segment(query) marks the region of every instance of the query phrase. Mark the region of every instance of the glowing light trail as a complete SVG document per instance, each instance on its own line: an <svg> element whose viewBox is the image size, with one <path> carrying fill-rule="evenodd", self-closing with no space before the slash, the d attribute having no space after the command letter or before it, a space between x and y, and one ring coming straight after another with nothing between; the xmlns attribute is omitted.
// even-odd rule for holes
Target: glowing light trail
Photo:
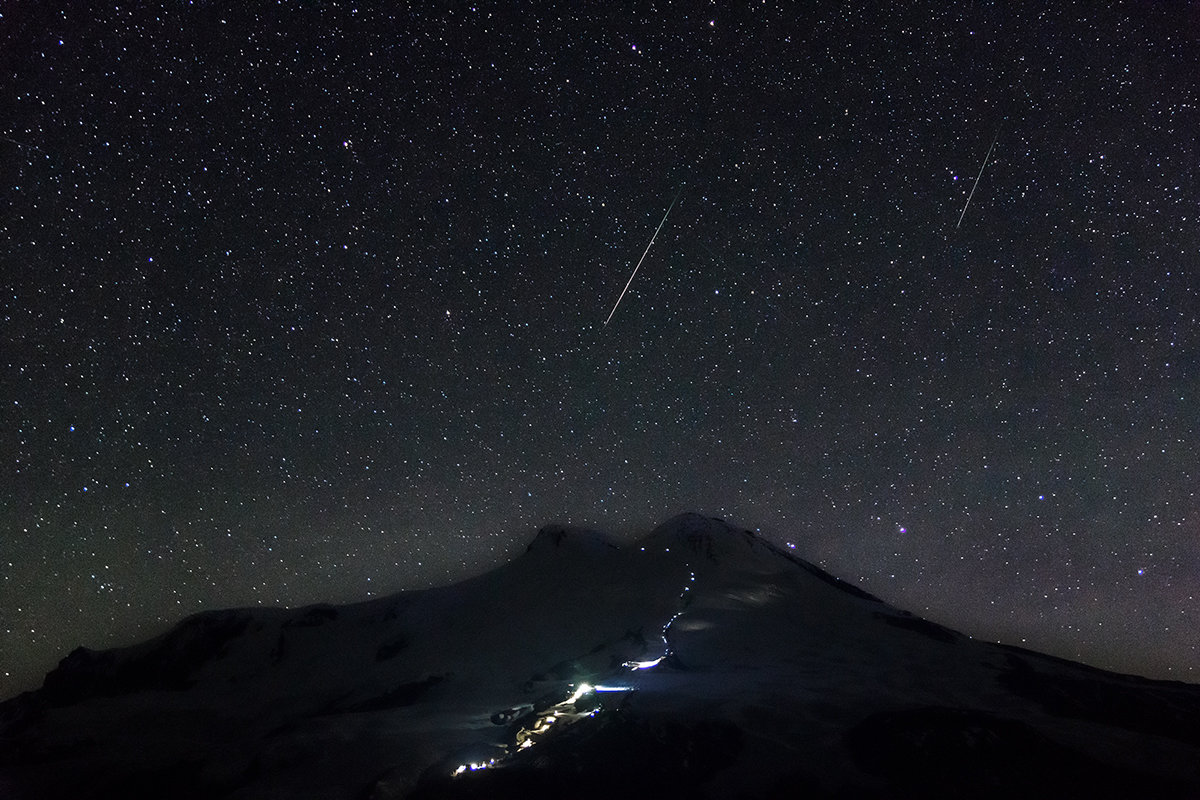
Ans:
<svg viewBox="0 0 1200 800"><path fill-rule="evenodd" d="M960 226L982 175L998 137L999 131L998 129L993 139L970 192L967 199L957 224L956 225L956 231Z"/></svg>
<svg viewBox="0 0 1200 800"><path fill-rule="evenodd" d="M515 752L531 748L553 729L565 727L581 719L596 716L602 709L598 706L579 710L575 704L590 694L636 692L636 686L621 684L594 684L582 682L573 685L573 690L567 698L536 714L532 722L525 724L515 733L513 743L506 747L503 755L483 761L460 764L451 772L451 776L456 778L467 773L491 768L501 764ZM623 667L632 670L650 669L661 663L671 652L669 634L672 624L685 613L682 607L662 626L663 655L651 660L624 662ZM688 580L679 595L680 606L687 606L686 599L696 579L695 571L690 571ZM504 715L497 724L508 722L508 713L515 713L517 708L502 712L496 716Z"/></svg>
<svg viewBox="0 0 1200 800"><path fill-rule="evenodd" d="M651 660L625 661L622 666L634 671L654 668L672 653L669 638L670 629L674 622L685 613L685 608L680 608L663 626L660 633L663 643L663 655ZM686 599L691 586L686 584L678 597L681 605L686 605ZM690 571L689 584L695 582L695 571Z"/></svg>
<svg viewBox="0 0 1200 800"><path fill-rule="evenodd" d="M652 660L636 661L632 661L624 662L623 666L633 670L639 670L652 668L656 666L664 660L665 656L660 656Z"/></svg>
<svg viewBox="0 0 1200 800"><path fill-rule="evenodd" d="M682 187L672 201L643 254L637 263L628 281L613 307L604 323L605 327L609 323L621 301L627 292L636 274L662 228L673 207L679 198L682 192Z"/></svg>

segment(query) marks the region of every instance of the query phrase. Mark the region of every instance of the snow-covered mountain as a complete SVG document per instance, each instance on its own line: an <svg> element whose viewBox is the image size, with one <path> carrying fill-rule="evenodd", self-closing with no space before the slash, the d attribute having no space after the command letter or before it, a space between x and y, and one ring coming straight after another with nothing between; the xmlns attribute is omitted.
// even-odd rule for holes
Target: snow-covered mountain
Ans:
<svg viewBox="0 0 1200 800"><path fill-rule="evenodd" d="M887 605L749 532L692 513L671 519L635 544L619 547L594 530L543 528L522 556L464 583L347 606L210 612L191 617L163 636L129 648L105 651L76 650L46 677L43 688L0 705L0 798L285 798L610 797L631 794L660 797L1200 797L1200 686L1121 676L1019 649L979 642Z"/></svg>

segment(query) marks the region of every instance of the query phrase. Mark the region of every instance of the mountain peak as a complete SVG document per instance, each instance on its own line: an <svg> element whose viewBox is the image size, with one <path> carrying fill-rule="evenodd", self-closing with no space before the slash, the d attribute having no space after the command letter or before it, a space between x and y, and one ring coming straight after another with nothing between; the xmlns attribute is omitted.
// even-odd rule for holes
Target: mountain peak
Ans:
<svg viewBox="0 0 1200 800"><path fill-rule="evenodd" d="M735 527L721 518L708 516L695 512L686 512L674 516L658 526L639 543L643 547L668 550L681 547L710 561L727 561L731 558L738 559L761 549L776 551L768 542L747 529Z"/></svg>
<svg viewBox="0 0 1200 800"><path fill-rule="evenodd" d="M550 524L539 529L535 537L526 548L525 552L584 551L601 552L616 549L617 545L605 534L597 530L582 527L559 524Z"/></svg>
<svg viewBox="0 0 1200 800"><path fill-rule="evenodd" d="M746 538L757 538L751 531L733 526L722 518L705 515L697 512L689 511L675 515L657 526L652 532L651 536L668 536L672 535L697 538L737 537Z"/></svg>

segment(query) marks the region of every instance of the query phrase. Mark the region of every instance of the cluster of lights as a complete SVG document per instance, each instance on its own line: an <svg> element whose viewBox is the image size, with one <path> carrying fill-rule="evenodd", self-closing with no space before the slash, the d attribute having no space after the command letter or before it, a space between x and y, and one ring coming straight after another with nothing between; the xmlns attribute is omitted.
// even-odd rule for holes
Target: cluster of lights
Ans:
<svg viewBox="0 0 1200 800"><path fill-rule="evenodd" d="M458 776L469 771L476 771L488 768L495 765L498 760L494 758L482 763L472 763L458 766L452 774L454 776Z"/></svg>
<svg viewBox="0 0 1200 800"><path fill-rule="evenodd" d="M629 692L633 687L618 685L593 685L581 682L567 699L556 704L538 717L531 726L523 728L516 734L517 750L528 749L557 722L563 718L575 719L594 716L599 709L593 709L584 713L577 712L574 708L574 704L587 695L593 693ZM456 776L489 768L497 764L499 759L494 758L484 762L476 762L459 765L451 775Z"/></svg>

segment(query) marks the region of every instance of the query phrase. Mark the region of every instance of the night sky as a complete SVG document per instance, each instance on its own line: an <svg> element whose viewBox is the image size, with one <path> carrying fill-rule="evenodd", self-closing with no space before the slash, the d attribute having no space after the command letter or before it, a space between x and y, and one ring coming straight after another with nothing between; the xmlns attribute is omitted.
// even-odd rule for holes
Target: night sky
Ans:
<svg viewBox="0 0 1200 800"><path fill-rule="evenodd" d="M0 697L29 688L72 647L129 644L203 608L347 601L464 578L512 557L543 523L570 522L630 536L687 509L750 527L895 604L971 634L1145 675L1200 682L1200 6L1164 3L942 4L758 4L736 10L705 3L433 4L381 11L348 3L85 3L5 2L0 30ZM678 198L609 325L603 324L677 192Z"/></svg>

